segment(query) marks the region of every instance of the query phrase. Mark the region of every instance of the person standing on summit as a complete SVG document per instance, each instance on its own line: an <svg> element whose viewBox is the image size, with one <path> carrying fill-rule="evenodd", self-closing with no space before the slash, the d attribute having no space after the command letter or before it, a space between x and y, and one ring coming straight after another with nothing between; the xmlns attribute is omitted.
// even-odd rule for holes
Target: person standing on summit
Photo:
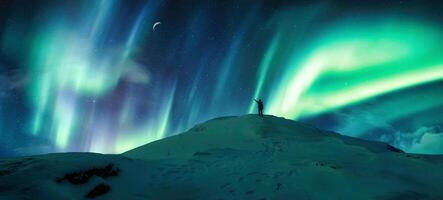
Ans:
<svg viewBox="0 0 443 200"><path fill-rule="evenodd" d="M258 115L262 117L264 117L263 112L263 108L264 108L262 99L259 99L258 101L255 99L253 100L257 103L258 107Z"/></svg>

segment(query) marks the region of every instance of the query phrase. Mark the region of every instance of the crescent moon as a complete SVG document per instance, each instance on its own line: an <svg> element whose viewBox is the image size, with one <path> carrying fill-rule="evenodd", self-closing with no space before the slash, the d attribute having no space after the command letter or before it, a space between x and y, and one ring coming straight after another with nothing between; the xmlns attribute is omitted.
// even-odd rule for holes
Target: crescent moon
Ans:
<svg viewBox="0 0 443 200"><path fill-rule="evenodd" d="M160 22L155 22L152 28L153 30L154 32L156 27L157 26L161 24L161 22Z"/></svg>

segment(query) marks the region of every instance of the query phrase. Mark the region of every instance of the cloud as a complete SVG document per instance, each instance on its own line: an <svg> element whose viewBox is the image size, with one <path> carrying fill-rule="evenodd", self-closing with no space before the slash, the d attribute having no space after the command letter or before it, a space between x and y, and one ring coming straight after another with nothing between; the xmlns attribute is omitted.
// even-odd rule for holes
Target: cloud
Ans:
<svg viewBox="0 0 443 200"><path fill-rule="evenodd" d="M336 131L337 131L346 135L356 137L363 137L369 139L373 139L378 136L372 135L376 132L370 130L377 130L377 135L382 134L386 132L391 132L395 129L388 123L378 116L371 113L363 110L352 110L350 111L338 111L334 113L341 121L340 125L336 127ZM370 131L371 135L367 132Z"/></svg>
<svg viewBox="0 0 443 200"><path fill-rule="evenodd" d="M443 154L443 126L437 125L424 126L413 129L411 129L412 124L404 124L401 128L393 125L384 120L384 118L367 111L361 110L341 110L333 113L335 119L339 119L339 121L333 129L333 130L345 135L362 138L370 140L381 141L390 144L410 153L435 154Z"/></svg>
<svg viewBox="0 0 443 200"><path fill-rule="evenodd" d="M14 130L14 135L7 131L2 133L0 143L0 157L23 156L56 152L57 150L53 144L48 140L44 138L40 137L36 137L25 133L19 130ZM11 131L13 130L8 130Z"/></svg>
<svg viewBox="0 0 443 200"><path fill-rule="evenodd" d="M416 131L408 133L396 131L391 134L386 134L381 137L381 140L389 143L410 153L436 154L443 154L443 128L439 126L432 126L430 127L419 127Z"/></svg>
<svg viewBox="0 0 443 200"><path fill-rule="evenodd" d="M135 62L131 61L128 61L124 63L125 67L124 66L123 77L124 79L130 82L138 84L148 84L150 81L151 74L141 65Z"/></svg>
<svg viewBox="0 0 443 200"><path fill-rule="evenodd" d="M0 99L2 98L6 98L10 96L9 91L10 86L9 82L9 78L7 76L0 74Z"/></svg>
<svg viewBox="0 0 443 200"><path fill-rule="evenodd" d="M16 69L12 70L10 70L6 73L0 74L0 88L3 90L12 90L21 89L25 87L30 81L30 77L28 73L26 73L22 70Z"/></svg>
<svg viewBox="0 0 443 200"><path fill-rule="evenodd" d="M22 156L33 155L42 154L51 153L55 151L55 149L52 145L46 144L33 144L35 145L20 146L12 150L14 156Z"/></svg>

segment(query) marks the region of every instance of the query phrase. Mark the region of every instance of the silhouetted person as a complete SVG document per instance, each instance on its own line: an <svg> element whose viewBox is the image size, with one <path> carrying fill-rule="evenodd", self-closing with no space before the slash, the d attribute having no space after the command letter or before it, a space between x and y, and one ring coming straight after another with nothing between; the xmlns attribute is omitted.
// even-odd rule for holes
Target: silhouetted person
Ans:
<svg viewBox="0 0 443 200"><path fill-rule="evenodd" d="M258 107L258 115L262 117L263 117L263 108L264 108L262 100L260 98L258 101L255 99L253 100L257 103Z"/></svg>

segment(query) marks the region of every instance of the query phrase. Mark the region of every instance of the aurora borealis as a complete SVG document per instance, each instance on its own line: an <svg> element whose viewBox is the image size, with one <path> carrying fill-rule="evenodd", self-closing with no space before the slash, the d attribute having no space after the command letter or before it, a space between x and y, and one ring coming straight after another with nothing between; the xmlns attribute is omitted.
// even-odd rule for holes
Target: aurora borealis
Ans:
<svg viewBox="0 0 443 200"><path fill-rule="evenodd" d="M283 1L277 2L263 1L157 1L21 1L1 2L0 27L0 155L19 155L52 152L87 151L106 153L120 153L143 144L185 131L196 124L215 117L257 112L252 98L263 98L265 105L265 113L303 121L331 130L356 137L387 142L408 152L427 153L443 153L443 24L442 4L438 1ZM162 22L153 32L152 25L158 21Z"/></svg>

